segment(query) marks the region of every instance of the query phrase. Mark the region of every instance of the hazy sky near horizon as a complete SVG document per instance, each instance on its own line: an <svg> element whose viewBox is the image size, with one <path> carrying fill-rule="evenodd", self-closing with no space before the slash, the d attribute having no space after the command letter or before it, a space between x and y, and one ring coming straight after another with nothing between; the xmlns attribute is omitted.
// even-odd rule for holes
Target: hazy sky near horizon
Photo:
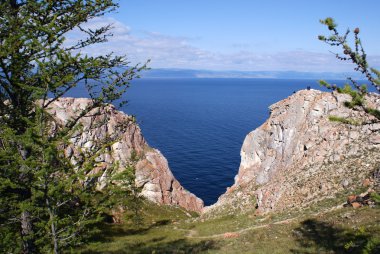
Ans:
<svg viewBox="0 0 380 254"><path fill-rule="evenodd" d="M329 35L327 28L319 23L321 18L332 17L337 21L339 30L343 32L348 28L360 27L361 38L370 60L370 64L380 68L380 1L374 0L353 1L327 0L310 1L292 0L268 0L264 1L248 0L193 0L189 1L173 0L121 0L117 12L89 22L88 26L94 27L112 22L114 36L105 44L88 49L85 53L94 54L100 52L113 51L118 54L127 54L133 63L142 62L151 58L151 68L177 68L219 70L274 71L302 71L329 72L352 71L352 65L339 62L330 51L339 52L337 48L332 48L316 39L319 34Z"/></svg>

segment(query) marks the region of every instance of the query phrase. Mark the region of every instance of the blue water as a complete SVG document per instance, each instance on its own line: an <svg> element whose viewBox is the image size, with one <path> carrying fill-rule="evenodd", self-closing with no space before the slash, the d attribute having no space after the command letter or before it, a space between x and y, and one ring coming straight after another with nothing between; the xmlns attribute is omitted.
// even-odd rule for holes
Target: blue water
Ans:
<svg viewBox="0 0 380 254"><path fill-rule="evenodd" d="M206 206L214 203L221 194L225 192L227 187L232 185L240 163L240 150L245 137L250 132L262 124L269 116L268 106L287 97L297 90L304 89L308 86L320 89L316 81L310 80L247 79L143 79L133 83L126 97L130 103L122 110L130 114L136 115L140 126L146 139L151 146L159 149L168 160L171 169L175 176L185 188L204 200Z"/></svg>
<svg viewBox="0 0 380 254"><path fill-rule="evenodd" d="M245 137L248 133L263 124L269 115L268 107L272 104L287 97L297 90L304 89L308 86L315 89L322 89L315 80L254 79L141 79L133 81L125 96L129 102L122 110L129 114L135 115L146 140L151 146L160 150L168 160L172 172L184 187L204 200L206 206L214 203L221 194L225 192L227 187L232 185L240 163L240 150ZM66 95L80 97L85 96L84 90L77 89ZM336 81L339 86L343 81Z"/></svg>

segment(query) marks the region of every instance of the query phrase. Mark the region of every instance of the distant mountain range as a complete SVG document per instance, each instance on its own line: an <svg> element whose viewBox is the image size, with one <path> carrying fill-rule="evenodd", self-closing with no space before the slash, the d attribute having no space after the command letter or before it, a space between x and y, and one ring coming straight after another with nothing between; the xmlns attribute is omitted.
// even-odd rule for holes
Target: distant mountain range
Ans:
<svg viewBox="0 0 380 254"><path fill-rule="evenodd" d="M203 70L181 69L152 69L144 72L142 75L145 78L264 78L287 79L314 79L339 80L343 80L350 77L357 79L364 79L358 73L352 72L343 73L325 72L308 72L286 71L221 71Z"/></svg>

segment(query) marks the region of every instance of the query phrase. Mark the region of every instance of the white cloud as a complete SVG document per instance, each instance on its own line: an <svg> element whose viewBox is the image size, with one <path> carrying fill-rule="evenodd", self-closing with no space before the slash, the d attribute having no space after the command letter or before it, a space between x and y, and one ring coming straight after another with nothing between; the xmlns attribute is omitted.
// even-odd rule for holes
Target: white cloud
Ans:
<svg viewBox="0 0 380 254"><path fill-rule="evenodd" d="M101 17L90 21L85 26L92 29L109 24L113 25L112 36L107 43L99 44L87 48L83 53L93 55L113 52L119 55L126 55L132 63L142 63L151 58L150 68L177 68L198 69L221 70L271 71L303 71L328 72L353 71L353 65L346 62L339 61L333 54L329 53L307 52L309 51L299 50L284 52L276 52L268 54L259 54L240 47L240 51L233 53L226 54L204 50L191 45L192 38L170 36L152 32L141 32L137 34L130 28L124 24L112 18ZM79 31L73 31L68 38L68 44L80 38ZM376 56L369 59L372 66L380 66L380 56Z"/></svg>

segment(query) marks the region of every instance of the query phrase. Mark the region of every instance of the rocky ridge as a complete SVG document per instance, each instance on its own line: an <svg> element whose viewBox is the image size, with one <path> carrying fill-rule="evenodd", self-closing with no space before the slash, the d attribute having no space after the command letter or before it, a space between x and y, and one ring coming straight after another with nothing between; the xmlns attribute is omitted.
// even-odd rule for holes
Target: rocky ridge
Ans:
<svg viewBox="0 0 380 254"><path fill-rule="evenodd" d="M315 90L302 90L283 100L270 106L271 115L264 124L246 136L241 151L241 162L239 171L235 178L235 183L218 199L217 203L204 209L207 215L227 208L244 210L255 207L259 213L280 211L294 207L307 207L312 203L328 197L332 197L341 191L359 188L375 169L379 167L380 159L380 124L375 118L359 110L352 110L344 106L344 102L350 100L349 95L323 92ZM380 109L380 96L371 93L366 99L367 104L373 108ZM344 124L338 119L350 119L352 124Z"/></svg>
<svg viewBox="0 0 380 254"><path fill-rule="evenodd" d="M103 184L103 180L115 171L119 172L125 169L134 159L135 171L135 184L142 189L141 194L149 200L159 204L164 204L181 206L187 210L199 212L203 209L203 201L182 187L180 183L176 180L169 168L166 158L156 149L150 147L143 137L139 126L135 123L133 118L121 112L116 110L114 106L110 105L101 109L93 110L79 121L83 127L83 131L73 135L70 140L71 145L65 149L66 156L75 164L80 152L86 151L90 151L94 149L111 137L115 142L107 149L96 158L96 167L88 174L97 173L101 173L100 184ZM50 105L49 111L55 119L58 124L66 123L80 112L85 109L92 100L80 98L61 98Z"/></svg>

